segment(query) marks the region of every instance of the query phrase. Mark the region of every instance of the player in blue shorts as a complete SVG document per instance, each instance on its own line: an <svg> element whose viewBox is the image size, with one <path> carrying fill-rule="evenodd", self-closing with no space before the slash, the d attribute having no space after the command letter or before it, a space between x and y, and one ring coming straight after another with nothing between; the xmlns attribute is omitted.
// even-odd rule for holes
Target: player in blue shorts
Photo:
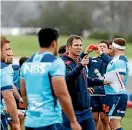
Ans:
<svg viewBox="0 0 132 130"><path fill-rule="evenodd" d="M20 130L20 128L18 116L16 105L12 90L13 90L13 71L11 67L6 64L5 63L7 59L6 60L6 56L8 52L11 48L9 46L9 42L6 38L2 36L1 39L1 47L0 56L1 60L0 64L1 68L0 71L0 75L1 87L0 85L1 91L1 98L3 98L5 102L7 109L11 116L14 123L14 127L13 125L14 130ZM5 115L3 111L3 105L1 102L0 106L1 110L0 112L1 116L1 120L0 125L1 123L1 128L2 130L6 130L8 129L7 125L8 125Z"/></svg>
<svg viewBox="0 0 132 130"><path fill-rule="evenodd" d="M22 65L21 70L21 77L20 81L21 85L21 91L23 99L27 109L25 120L25 129L28 130L63 130L62 119L62 111L61 106L68 117L71 123L70 123L72 130L81 130L81 128L76 119L73 109L71 99L68 92L65 80L65 67L64 63L60 58L56 58L56 57L58 50L58 39L59 35L57 31L57 30L50 28L44 28L46 29L41 29L38 34L39 43L40 47L40 50L34 54Z"/></svg>
<svg viewBox="0 0 132 130"><path fill-rule="evenodd" d="M127 91L126 89L119 92L117 92L110 86L105 86L105 91L107 95L105 101L106 99L106 101L104 105L104 109L108 115L110 122L110 126L112 130L123 130L123 128L121 126L121 120L124 116L126 111L127 101L128 100ZM107 72L113 71L114 70L118 71L125 86L127 86L126 85L128 78L128 61L126 56L125 55L125 49L126 43L124 39L120 38L115 38L113 41L112 45L113 47L113 51L114 55L112 60L111 61L108 65L107 68Z"/></svg>

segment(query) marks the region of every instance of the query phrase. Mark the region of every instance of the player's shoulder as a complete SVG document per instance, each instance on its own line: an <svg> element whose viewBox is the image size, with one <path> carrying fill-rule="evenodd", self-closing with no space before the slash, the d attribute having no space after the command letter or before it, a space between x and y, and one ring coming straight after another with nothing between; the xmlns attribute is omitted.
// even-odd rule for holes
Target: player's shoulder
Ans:
<svg viewBox="0 0 132 130"><path fill-rule="evenodd" d="M126 56L124 55L120 55L119 58L119 60L124 60L122 61L128 62L128 60Z"/></svg>
<svg viewBox="0 0 132 130"><path fill-rule="evenodd" d="M69 57L67 55L63 55L61 58L64 62L65 64L69 66L69 65L73 64L73 60Z"/></svg>
<svg viewBox="0 0 132 130"><path fill-rule="evenodd" d="M7 67L9 66L3 62L0 62L0 66L2 70L4 68Z"/></svg>
<svg viewBox="0 0 132 130"><path fill-rule="evenodd" d="M50 54L46 54L42 57L41 62L53 62L58 59L57 58L55 55L48 53Z"/></svg>
<svg viewBox="0 0 132 130"><path fill-rule="evenodd" d="M21 67L19 65L15 64L12 65L13 70L17 70Z"/></svg>
<svg viewBox="0 0 132 130"><path fill-rule="evenodd" d="M61 58L57 58L53 61L59 65L64 64L64 62Z"/></svg>
<svg viewBox="0 0 132 130"><path fill-rule="evenodd" d="M28 62L32 62L35 55L34 53L32 56L27 59L24 63Z"/></svg>

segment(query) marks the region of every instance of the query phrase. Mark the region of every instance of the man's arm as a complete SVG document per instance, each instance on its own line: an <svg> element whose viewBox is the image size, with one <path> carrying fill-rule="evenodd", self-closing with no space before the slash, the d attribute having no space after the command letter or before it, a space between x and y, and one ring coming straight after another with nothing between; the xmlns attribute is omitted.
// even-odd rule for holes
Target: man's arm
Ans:
<svg viewBox="0 0 132 130"><path fill-rule="evenodd" d="M14 130L20 130L20 127L18 115L16 104L12 90L13 88L12 89L13 82L12 73L12 69L9 68L11 67L6 67L2 70L1 79L1 87L2 95L4 99L7 110L9 113L13 121L14 125Z"/></svg>
<svg viewBox="0 0 132 130"><path fill-rule="evenodd" d="M25 107L26 109L28 105L27 99L26 90L25 82L23 78L21 78L20 81L20 89L22 97Z"/></svg>
<svg viewBox="0 0 132 130"><path fill-rule="evenodd" d="M19 93L15 85L13 85L13 93L15 97L20 101L18 102L23 102L22 98Z"/></svg>
<svg viewBox="0 0 132 130"><path fill-rule="evenodd" d="M91 87L96 86L104 85L104 80L101 80L96 78L92 78L88 77L87 79L88 85L89 86Z"/></svg>
<svg viewBox="0 0 132 130"><path fill-rule="evenodd" d="M82 51L79 57L82 59L84 56L89 55L83 52L85 51Z"/></svg>
<svg viewBox="0 0 132 130"><path fill-rule="evenodd" d="M89 78L88 76L87 80L89 88L90 87L99 86L106 85L110 85L112 83L110 81L103 79L105 80L101 80L96 78Z"/></svg>
<svg viewBox="0 0 132 130"><path fill-rule="evenodd" d="M13 123L19 124L18 114L15 100L13 94L14 93L10 90L4 90L6 91L2 91L2 95L4 99L6 106L7 109L13 121Z"/></svg>
<svg viewBox="0 0 132 130"><path fill-rule="evenodd" d="M87 56L88 55L84 56L80 64L77 65L73 70L71 69L70 68L67 64L66 67L66 80L67 82L70 81L76 80L80 75L82 71L82 69L88 65L89 61L89 58L88 60Z"/></svg>
<svg viewBox="0 0 132 130"><path fill-rule="evenodd" d="M72 80L72 81L77 79L79 76L81 72L84 67L82 64L80 64L76 66L73 70L71 69L70 68L67 64L66 67L66 81L69 82Z"/></svg>
<svg viewBox="0 0 132 130"><path fill-rule="evenodd" d="M88 46L87 46L85 50L86 51L83 51L80 55L80 57L81 59L93 51L94 51L94 50L93 46L92 48L90 47L92 44ZM94 46L95 46L95 45L94 44Z"/></svg>
<svg viewBox="0 0 132 130"><path fill-rule="evenodd" d="M109 64L109 63L112 59L110 56L104 53L103 53L100 55L104 62L108 64Z"/></svg>

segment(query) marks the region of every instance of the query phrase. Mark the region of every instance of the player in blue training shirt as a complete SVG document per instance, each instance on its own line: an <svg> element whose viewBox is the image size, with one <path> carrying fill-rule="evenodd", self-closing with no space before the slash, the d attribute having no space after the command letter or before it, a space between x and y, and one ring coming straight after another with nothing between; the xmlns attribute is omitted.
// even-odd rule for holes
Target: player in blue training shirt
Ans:
<svg viewBox="0 0 132 130"><path fill-rule="evenodd" d="M11 50L9 50L7 54L6 63L10 65L13 69L13 84L14 82L13 88L13 92L15 96L17 108L19 116L20 125L21 129L22 130L24 129L24 122L25 108L23 102L23 100L21 96L20 89L20 68L24 61L28 59L28 57L21 57L19 61L19 64L21 65L13 64L13 51ZM6 112L6 115L8 120L7 120L9 124L11 129L13 129L13 123L11 118L9 114ZM4 110L4 112L6 108L5 106Z"/></svg>
<svg viewBox="0 0 132 130"><path fill-rule="evenodd" d="M18 115L16 107L16 105L12 90L13 90L13 71L11 67L4 63L7 59L6 60L6 56L8 52L11 48L9 46L9 42L5 37L1 37L1 41L0 56L2 62L0 62L0 67L1 65L0 71L0 75L1 87L0 85L1 91L1 97L4 99L7 109L11 116L14 123L13 129L14 128L16 130L20 130L19 119L18 120ZM8 128L7 129L7 124L6 117L3 111L3 104L1 103L0 105L1 109L1 113L0 111L1 116L1 120L0 125L1 123L1 129L3 130L7 130Z"/></svg>
<svg viewBox="0 0 132 130"><path fill-rule="evenodd" d="M110 121L110 125L111 129L118 130L123 130L123 128L121 126L121 121L122 117L124 117L126 111L127 101L128 100L127 91L125 90L119 91L121 92L117 92L110 86L105 86L105 91L107 95L106 100L105 106L104 107L109 117ZM125 55L125 49L126 43L124 39L120 38L115 38L112 44L113 48L114 56L110 63L108 64L107 68L107 72L113 71L114 70L118 71L125 86L127 86L126 85L128 78L128 61L126 56Z"/></svg>
<svg viewBox="0 0 132 130"><path fill-rule="evenodd" d="M21 81L20 79L22 96L23 97L27 110L26 114L25 121L26 130L40 130L38 129L47 130L63 130L62 119L62 113L61 106L69 118L71 122L71 129L75 130L81 130L80 126L77 122L73 109L70 97L67 88L65 81L65 67L64 62L60 59L56 58L55 55L57 54L58 48L58 39L59 35L57 31L55 29L49 28L44 28L46 29L41 29L38 34L38 36L40 47L40 51L31 56L22 66L21 71Z"/></svg>

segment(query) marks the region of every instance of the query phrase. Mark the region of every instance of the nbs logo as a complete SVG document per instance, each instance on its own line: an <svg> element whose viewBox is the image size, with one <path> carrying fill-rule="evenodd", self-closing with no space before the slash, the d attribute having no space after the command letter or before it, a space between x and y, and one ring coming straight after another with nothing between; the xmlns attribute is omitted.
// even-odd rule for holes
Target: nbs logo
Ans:
<svg viewBox="0 0 132 130"><path fill-rule="evenodd" d="M42 74L46 72L46 68L48 65L48 67L52 64L48 63L44 64L45 63L32 63L34 64L31 63L28 63L24 64L23 68L24 66L23 71L24 73L28 73L37 74L37 73Z"/></svg>

